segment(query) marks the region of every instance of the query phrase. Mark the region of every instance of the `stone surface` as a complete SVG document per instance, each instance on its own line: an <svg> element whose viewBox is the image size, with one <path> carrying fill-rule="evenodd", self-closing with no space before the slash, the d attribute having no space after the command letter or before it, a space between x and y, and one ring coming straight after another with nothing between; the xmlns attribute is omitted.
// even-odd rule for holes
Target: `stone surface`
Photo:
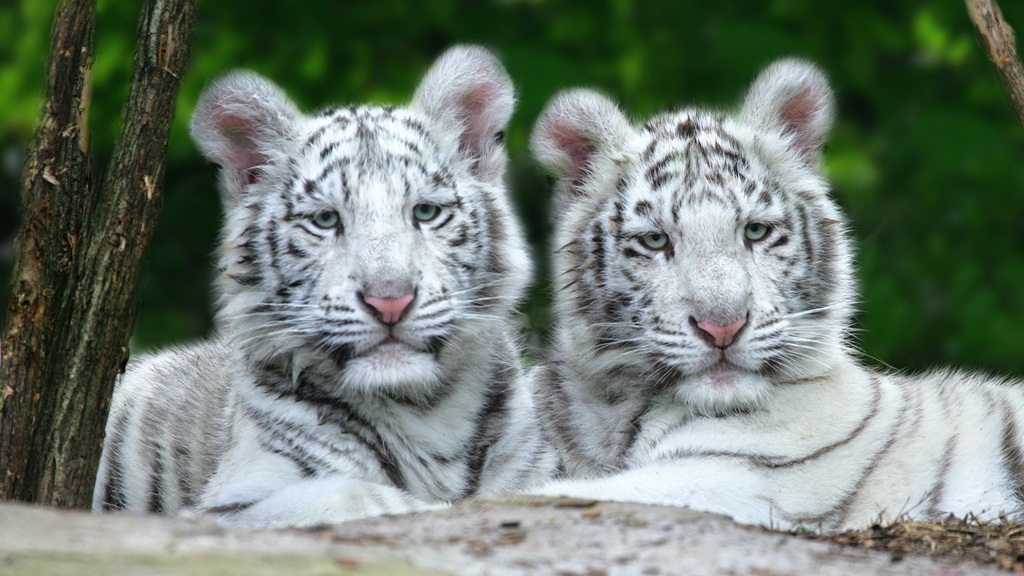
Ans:
<svg viewBox="0 0 1024 576"><path fill-rule="evenodd" d="M373 518L321 529L247 532L224 530L203 519L171 519L123 514L97 515L10 504L0 505L0 574L15 576L43 574L86 576L104 574L159 575L186 574L261 575L265 574L352 575L412 574L499 575L553 574L562 575L701 575L742 574L773 575L916 575L999 574L993 570L969 564L955 565L921 557L894 558L888 554L844 547L738 525L722 517L678 509L629 504L520 498L471 502L446 510L411 516Z"/></svg>

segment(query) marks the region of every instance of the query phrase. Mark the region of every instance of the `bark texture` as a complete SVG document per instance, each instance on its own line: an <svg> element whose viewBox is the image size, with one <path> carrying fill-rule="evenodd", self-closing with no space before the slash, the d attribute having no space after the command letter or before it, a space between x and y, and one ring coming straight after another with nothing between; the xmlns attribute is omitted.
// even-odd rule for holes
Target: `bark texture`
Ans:
<svg viewBox="0 0 1024 576"><path fill-rule="evenodd" d="M79 508L89 506L114 380L127 358L127 344L134 322L136 281L139 264L151 236L160 199L168 136L180 81L188 60L196 0L146 0L141 9L132 78L119 141L106 174L97 186L89 170L87 116L95 12L91 0L63 0L56 12L52 30L43 119L30 149L22 179L22 223L16 241L12 285L2 337L0 421L0 498Z"/></svg>
<svg viewBox="0 0 1024 576"><path fill-rule="evenodd" d="M1015 35L1011 26L1006 22L996 0L966 0L968 10L989 58L996 67L1021 124L1024 128L1024 69L1018 55Z"/></svg>

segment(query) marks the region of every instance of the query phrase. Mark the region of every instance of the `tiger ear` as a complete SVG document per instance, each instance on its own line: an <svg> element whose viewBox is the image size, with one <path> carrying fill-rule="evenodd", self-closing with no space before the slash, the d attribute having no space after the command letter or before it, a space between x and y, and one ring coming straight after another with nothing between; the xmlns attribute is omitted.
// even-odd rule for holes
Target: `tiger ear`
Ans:
<svg viewBox="0 0 1024 576"><path fill-rule="evenodd" d="M791 150L795 151L809 164L816 166L820 160L821 150L833 124L835 111L833 92L824 74L817 66L806 61L795 59L783 59L772 64L762 71L749 89L742 108L741 117L746 123L759 128L775 131L787 140Z"/></svg>
<svg viewBox="0 0 1024 576"><path fill-rule="evenodd" d="M207 159L221 167L222 192L225 203L237 203L245 188L260 178L264 167L271 163L274 158L280 155L293 133L300 114L297 108L278 86L258 74L247 71L234 71L217 79L206 88L200 97L191 122L190 133L194 141Z"/></svg>
<svg viewBox="0 0 1024 576"><path fill-rule="evenodd" d="M504 176L507 159L504 143L504 134L514 109L515 97L511 79L498 59L489 50L476 46L456 46L443 53L425 75L413 97L412 106L439 123L439 134L458 134L457 144L459 156L472 161L473 171L482 181L498 181Z"/></svg>
<svg viewBox="0 0 1024 576"><path fill-rule="evenodd" d="M558 189L578 195L585 193L584 184L622 157L635 133L628 120L614 103L602 94L586 89L575 89L559 93L549 102L536 122L531 138L531 150L534 157L547 171L559 178L562 183Z"/></svg>

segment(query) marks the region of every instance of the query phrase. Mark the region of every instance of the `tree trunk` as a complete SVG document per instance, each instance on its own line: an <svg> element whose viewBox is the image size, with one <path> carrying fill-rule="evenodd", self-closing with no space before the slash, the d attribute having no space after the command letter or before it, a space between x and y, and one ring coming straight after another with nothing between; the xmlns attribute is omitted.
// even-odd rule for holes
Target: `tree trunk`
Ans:
<svg viewBox="0 0 1024 576"><path fill-rule="evenodd" d="M1013 29L1005 20L996 0L966 0L968 11L990 59L996 67L1008 95L1021 124L1024 128L1024 69L1017 53L1016 41Z"/></svg>
<svg viewBox="0 0 1024 576"><path fill-rule="evenodd" d="M133 325L137 271L154 226L175 99L188 58L196 0L147 0L141 10L129 97L123 116L122 132L111 163L101 185L94 187L89 169L87 120L94 11L91 0L62 0L54 18L43 120L29 152L22 179L22 224L16 241L12 288L0 346L3 352L0 368L0 467L3 471L0 497L67 507L89 507L114 380L127 359L127 344Z"/></svg>

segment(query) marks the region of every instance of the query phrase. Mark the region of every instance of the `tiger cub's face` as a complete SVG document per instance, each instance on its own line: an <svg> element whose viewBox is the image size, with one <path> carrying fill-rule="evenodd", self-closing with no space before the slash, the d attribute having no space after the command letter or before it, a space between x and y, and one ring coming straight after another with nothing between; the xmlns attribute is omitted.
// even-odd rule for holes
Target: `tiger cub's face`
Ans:
<svg viewBox="0 0 1024 576"><path fill-rule="evenodd" d="M831 123L832 95L821 74L808 64L786 60L768 68L754 84L737 118L698 109L656 116L638 128L632 127L610 101L590 91L572 91L558 96L546 109L534 134L533 148L539 160L561 176L558 186L559 215L556 267L564 287L559 296L562 346L582 351L576 364L600 374L617 368L643 375L634 385L645 393L670 390L678 400L703 413L717 413L754 407L766 398L775 384L823 374L840 351L852 300L849 249L842 218L818 169L820 147Z"/></svg>
<svg viewBox="0 0 1024 576"><path fill-rule="evenodd" d="M221 164L228 218L222 254L222 319L255 361L280 364L283 370L314 379L320 386L409 393L428 392L465 353L469 342L498 327L519 297L529 273L522 237L510 212L502 182L506 156L500 138L511 113L512 87L503 69L489 53L479 49L457 48L444 55L428 73L409 108L363 106L329 110L310 116L300 114L274 84L251 73L235 73L216 82L202 97L193 122L193 135L210 158Z"/></svg>

